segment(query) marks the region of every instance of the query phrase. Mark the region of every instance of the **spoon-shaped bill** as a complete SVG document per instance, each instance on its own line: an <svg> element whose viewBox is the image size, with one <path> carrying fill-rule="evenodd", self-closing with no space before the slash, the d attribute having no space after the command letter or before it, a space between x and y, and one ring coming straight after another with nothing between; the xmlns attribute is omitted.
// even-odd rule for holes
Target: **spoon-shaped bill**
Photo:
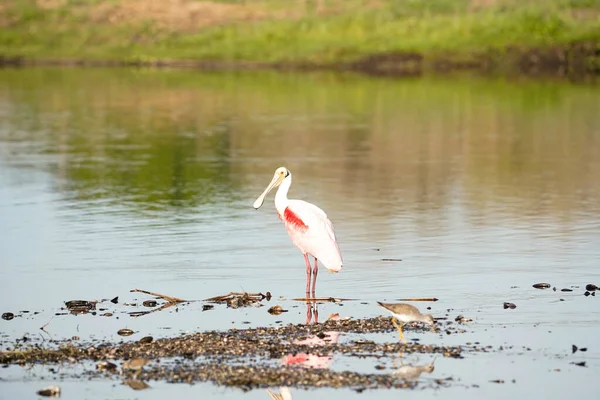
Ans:
<svg viewBox="0 0 600 400"><path fill-rule="evenodd" d="M264 200L266 196L272 189L280 184L282 180L281 176L277 174L275 174L272 180L265 190L256 200L253 205L254 208L257 209L261 207L264 202Z"/></svg>

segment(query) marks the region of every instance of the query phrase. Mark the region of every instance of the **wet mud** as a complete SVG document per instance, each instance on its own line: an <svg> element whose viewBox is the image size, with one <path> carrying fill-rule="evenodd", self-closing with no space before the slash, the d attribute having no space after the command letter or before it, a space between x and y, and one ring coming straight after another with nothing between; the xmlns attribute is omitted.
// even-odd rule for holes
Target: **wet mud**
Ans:
<svg viewBox="0 0 600 400"><path fill-rule="evenodd" d="M191 383L208 381L221 385L247 389L280 386L311 387L347 387L359 390L367 388L412 388L417 382L401 378L383 364L404 354L430 354L436 357L462 358L464 353L490 351L492 349L473 345L457 346L440 346L410 342L406 344L399 342L376 343L375 341L355 339L344 343L338 343L339 334L362 334L395 331L391 316L363 319L329 320L323 323L307 325L302 324L274 327L201 332L179 337L123 343L65 341L54 343L54 348L19 342L10 349L0 353L0 363L6 365L49 364L93 364L84 374L88 378L123 378L143 381L154 380ZM335 355L373 360L373 369L378 373L364 373L352 371L333 371L319 364L309 368L303 361L312 358L318 361L329 360ZM406 325L405 329L409 331L426 329L417 324ZM447 321L445 329L460 330L457 323ZM432 383L437 386L451 384L448 380Z"/></svg>

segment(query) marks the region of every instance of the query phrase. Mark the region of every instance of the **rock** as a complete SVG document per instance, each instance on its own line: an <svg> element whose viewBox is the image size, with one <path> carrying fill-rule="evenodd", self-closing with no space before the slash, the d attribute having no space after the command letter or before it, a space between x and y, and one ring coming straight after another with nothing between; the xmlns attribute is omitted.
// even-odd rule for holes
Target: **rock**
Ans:
<svg viewBox="0 0 600 400"><path fill-rule="evenodd" d="M143 301L142 305L146 307L156 307L157 303L157 301L155 300L145 300L147 301Z"/></svg>
<svg viewBox="0 0 600 400"><path fill-rule="evenodd" d="M551 287L552 286L548 283L537 283L533 285L534 288L539 289L547 289Z"/></svg>
<svg viewBox="0 0 600 400"><path fill-rule="evenodd" d="M153 337L151 336L145 336L139 340L139 343L143 344L147 344L152 342L153 341Z"/></svg>
<svg viewBox="0 0 600 400"><path fill-rule="evenodd" d="M50 397L59 397L61 393L61 391L60 387L56 386L49 386L37 392L37 394L41 396Z"/></svg>
<svg viewBox="0 0 600 400"><path fill-rule="evenodd" d="M118 330L117 334L121 336L130 336L134 334L134 331L130 329L126 328Z"/></svg>
<svg viewBox="0 0 600 400"><path fill-rule="evenodd" d="M2 314L2 319L5 320L12 320L14 318L14 314L10 312L7 312Z"/></svg>
<svg viewBox="0 0 600 400"><path fill-rule="evenodd" d="M516 307L517 306L513 303L508 302L504 302L503 307L505 309L515 309Z"/></svg>
<svg viewBox="0 0 600 400"><path fill-rule="evenodd" d="M269 308L268 312L273 315L279 315L284 312L286 312L289 310L284 310L281 306L277 305L276 305Z"/></svg>
<svg viewBox="0 0 600 400"><path fill-rule="evenodd" d="M587 284L585 288L587 289L585 290L591 291L595 291L599 289L599 287L593 284Z"/></svg>
<svg viewBox="0 0 600 400"><path fill-rule="evenodd" d="M107 361L100 361L96 366L97 369L100 370L113 371L117 369L117 365L111 362Z"/></svg>

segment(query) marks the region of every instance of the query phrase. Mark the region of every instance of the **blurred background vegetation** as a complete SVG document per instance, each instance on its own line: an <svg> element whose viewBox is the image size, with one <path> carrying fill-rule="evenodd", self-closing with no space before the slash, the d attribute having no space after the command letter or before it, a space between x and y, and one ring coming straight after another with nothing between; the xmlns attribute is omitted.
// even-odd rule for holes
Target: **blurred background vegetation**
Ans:
<svg viewBox="0 0 600 400"><path fill-rule="evenodd" d="M600 0L217 0L209 1L187 0L4 0L0 6L0 55L7 59L16 57L28 60L78 60L134 63L179 62L212 62L239 65L266 64L318 66L348 66L366 59L381 64L391 60L371 58L383 54L402 54L401 62L443 59L461 65L499 63L508 55L518 53L518 61L525 53L530 63L543 62L564 63L574 54L583 52L587 68L597 69L600 38Z"/></svg>

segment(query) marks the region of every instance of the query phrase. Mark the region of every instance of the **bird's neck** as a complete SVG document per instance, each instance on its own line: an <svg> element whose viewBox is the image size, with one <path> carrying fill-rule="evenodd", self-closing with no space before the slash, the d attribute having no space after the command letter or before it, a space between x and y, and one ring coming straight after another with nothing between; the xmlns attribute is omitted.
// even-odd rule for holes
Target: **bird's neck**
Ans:
<svg viewBox="0 0 600 400"><path fill-rule="evenodd" d="M282 216L288 204L288 200L287 195L292 182L291 174L283 180L276 193L275 200L275 206L279 214Z"/></svg>

